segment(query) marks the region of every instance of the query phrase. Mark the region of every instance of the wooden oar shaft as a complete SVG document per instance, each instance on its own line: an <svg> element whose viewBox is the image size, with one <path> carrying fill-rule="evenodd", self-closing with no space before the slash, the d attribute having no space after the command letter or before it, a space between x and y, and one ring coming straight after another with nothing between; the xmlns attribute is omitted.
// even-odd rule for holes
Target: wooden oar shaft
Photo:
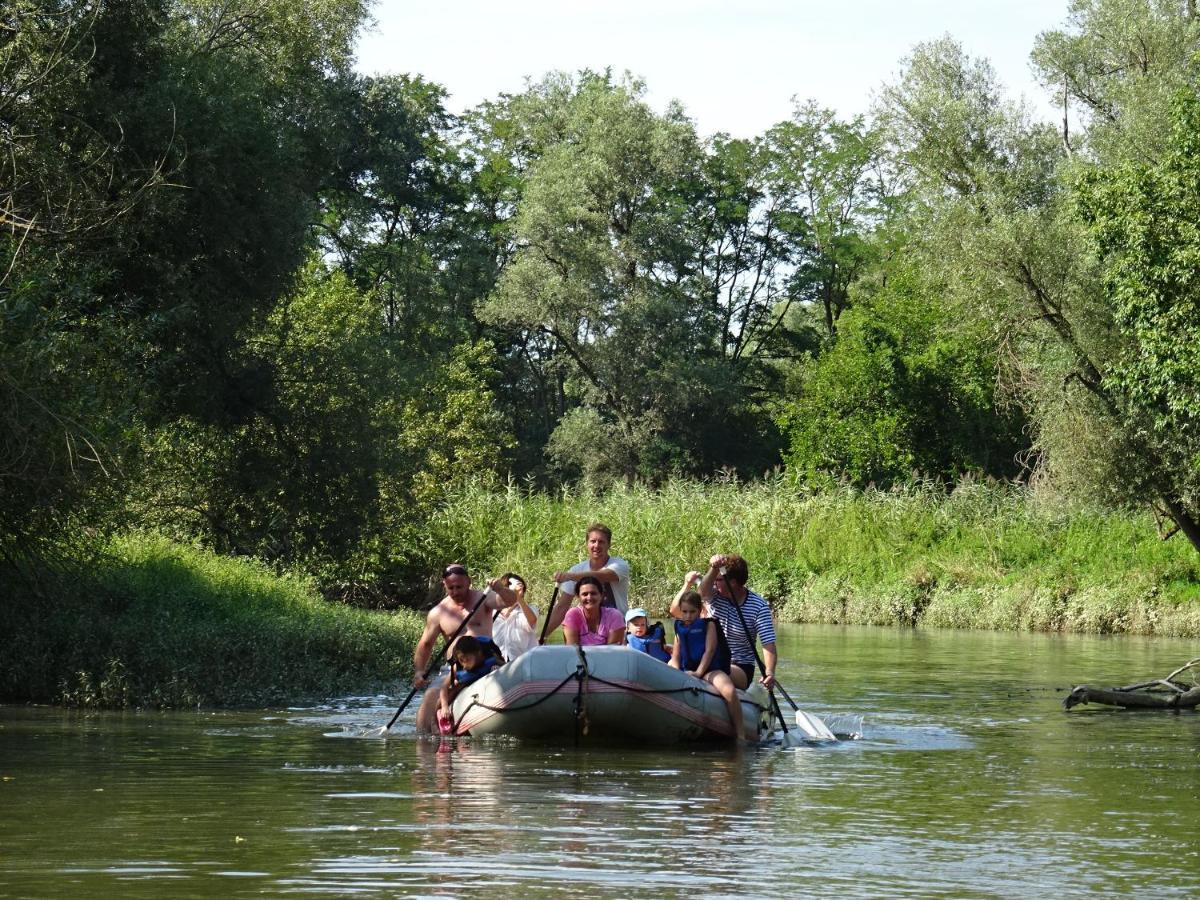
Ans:
<svg viewBox="0 0 1200 900"><path fill-rule="evenodd" d="M560 585L556 583L552 595L538 642L539 646L544 645L550 620L553 614L558 594L560 589Z"/></svg>

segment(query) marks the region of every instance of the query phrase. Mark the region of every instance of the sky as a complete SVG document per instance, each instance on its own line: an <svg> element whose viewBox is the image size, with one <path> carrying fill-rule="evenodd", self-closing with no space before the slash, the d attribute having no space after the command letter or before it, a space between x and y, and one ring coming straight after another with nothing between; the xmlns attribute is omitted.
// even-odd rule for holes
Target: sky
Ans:
<svg viewBox="0 0 1200 900"><path fill-rule="evenodd" d="M791 115L794 99L813 99L847 117L866 112L881 83L895 79L903 59L916 43L950 34L974 57L987 57L1013 98L1024 96L1039 117L1052 117L1051 103L1037 83L1027 60L1038 33L1065 24L1068 0L693 0L454 0L450 2L375 0L376 27L364 36L358 48L358 70L370 74L417 73L449 90L448 109L457 113L502 93L515 93L550 70L611 69L616 75L628 71L646 81L648 103L661 112L672 98L681 102L703 136L722 131L737 137L752 137Z"/></svg>

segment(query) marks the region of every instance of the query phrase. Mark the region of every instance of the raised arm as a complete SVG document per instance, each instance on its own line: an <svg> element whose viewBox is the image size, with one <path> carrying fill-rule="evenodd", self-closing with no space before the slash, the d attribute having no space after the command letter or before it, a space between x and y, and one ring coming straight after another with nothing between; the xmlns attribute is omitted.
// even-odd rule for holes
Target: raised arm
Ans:
<svg viewBox="0 0 1200 900"><path fill-rule="evenodd" d="M720 569L725 563L725 556L720 553L711 557L709 562L709 566L702 579L698 590L702 598L706 603L712 595L714 584Z"/></svg>
<svg viewBox="0 0 1200 900"><path fill-rule="evenodd" d="M694 589L694 585L702 578L701 573L697 571L689 571L686 575L682 586L673 599L669 611L670 615L675 618L680 618L680 604L682 599L685 594ZM706 595L701 593L702 601L706 602Z"/></svg>
<svg viewBox="0 0 1200 900"><path fill-rule="evenodd" d="M524 595L524 591L513 591L516 597L517 603L520 609L520 613L525 619L531 629L536 626L537 618L536 614L526 601Z"/></svg>
<svg viewBox="0 0 1200 900"><path fill-rule="evenodd" d="M488 587L496 596L486 598L485 603L488 608L495 610L509 607L517 603L517 594L507 584L503 578L495 578L488 583Z"/></svg>

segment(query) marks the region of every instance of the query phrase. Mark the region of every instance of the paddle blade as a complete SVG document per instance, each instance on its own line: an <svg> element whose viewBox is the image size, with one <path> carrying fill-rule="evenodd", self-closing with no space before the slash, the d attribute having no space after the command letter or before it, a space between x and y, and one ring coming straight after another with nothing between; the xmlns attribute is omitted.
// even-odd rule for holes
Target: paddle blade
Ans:
<svg viewBox="0 0 1200 900"><path fill-rule="evenodd" d="M793 748L805 746L809 741L803 733L798 730L793 730L783 733L780 739L781 746L787 748Z"/></svg>
<svg viewBox="0 0 1200 900"><path fill-rule="evenodd" d="M796 710L795 717L797 729L804 734L803 740L811 742L818 741L836 741L837 737L820 718L801 710Z"/></svg>
<svg viewBox="0 0 1200 900"><path fill-rule="evenodd" d="M831 714L823 717L823 721L830 731L840 740L857 740L863 738L863 716L856 714Z"/></svg>

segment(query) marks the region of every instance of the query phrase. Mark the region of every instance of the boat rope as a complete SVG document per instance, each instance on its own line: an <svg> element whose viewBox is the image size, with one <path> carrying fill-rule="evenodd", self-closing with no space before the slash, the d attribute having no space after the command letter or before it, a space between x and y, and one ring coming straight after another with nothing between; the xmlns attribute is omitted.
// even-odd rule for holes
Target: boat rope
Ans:
<svg viewBox="0 0 1200 900"><path fill-rule="evenodd" d="M576 698L577 704L582 693L582 681L585 676L592 681L632 693L649 694L667 694L690 693L694 695L703 694L722 700L720 693L706 687L695 685L672 689L663 689L649 688L611 681L592 674L586 670L584 666L579 666L575 671L569 674L552 689L541 697L526 704L515 706L493 706L482 701L476 696L471 697L471 702L459 717L463 718L472 708L477 707L493 713L515 712L531 709L549 700L573 680L581 683ZM742 702L749 704L761 713L768 708L743 695Z"/></svg>

